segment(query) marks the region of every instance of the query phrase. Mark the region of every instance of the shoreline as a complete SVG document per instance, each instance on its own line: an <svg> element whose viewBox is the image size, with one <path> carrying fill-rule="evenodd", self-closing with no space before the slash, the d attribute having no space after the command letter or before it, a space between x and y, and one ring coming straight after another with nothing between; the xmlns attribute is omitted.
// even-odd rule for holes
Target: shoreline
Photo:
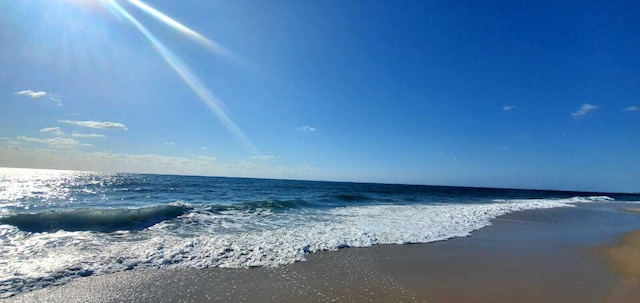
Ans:
<svg viewBox="0 0 640 303"><path fill-rule="evenodd" d="M492 220L493 225L476 231L469 237L423 244L379 245L363 248L348 248L311 254L306 261L280 267L268 268L232 269L214 268L207 269L175 268L129 271L112 274L79 278L67 284L20 294L3 301L9 302L112 302L125 301L148 302L202 301L219 302L405 302L640 302L640 283L617 273L601 254L588 253L588 249L599 247L616 247L622 242L616 240L622 235L640 229L640 217L635 213L624 211L618 203L579 204L575 207L532 210L508 214ZM634 246L630 251L639 253L640 246Z"/></svg>

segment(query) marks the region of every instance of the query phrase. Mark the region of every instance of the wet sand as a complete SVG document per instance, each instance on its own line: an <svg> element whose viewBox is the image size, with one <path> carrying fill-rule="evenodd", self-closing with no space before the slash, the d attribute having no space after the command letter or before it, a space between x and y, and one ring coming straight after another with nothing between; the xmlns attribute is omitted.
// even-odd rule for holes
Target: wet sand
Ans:
<svg viewBox="0 0 640 303"><path fill-rule="evenodd" d="M627 207L629 208L625 208L623 209L630 212L639 213L640 213L640 208L636 207Z"/></svg>
<svg viewBox="0 0 640 303"><path fill-rule="evenodd" d="M627 233L618 240L615 244L602 249L602 253L609 261L614 270L622 275L631 279L640 280L640 231Z"/></svg>
<svg viewBox="0 0 640 303"><path fill-rule="evenodd" d="M582 204L572 208L527 211L504 216L493 221L494 225L475 232L469 237L433 243L408 245L379 245L367 248L352 248L312 254L307 261L276 268L228 269L169 269L121 272L114 274L81 278L65 285L26 293L9 299L10 302L445 302L640 302L640 285L637 278L624 272L630 263L617 263L611 260L640 260L640 233L632 233L629 239L624 235L640 229L640 215L622 210L621 205L609 204ZM628 257L613 258L602 251L609 251L611 255Z"/></svg>

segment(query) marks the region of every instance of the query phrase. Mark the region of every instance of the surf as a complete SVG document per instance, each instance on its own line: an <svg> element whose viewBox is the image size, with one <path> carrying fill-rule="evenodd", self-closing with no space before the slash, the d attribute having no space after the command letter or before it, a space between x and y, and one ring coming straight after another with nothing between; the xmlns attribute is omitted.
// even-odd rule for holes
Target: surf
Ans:
<svg viewBox="0 0 640 303"><path fill-rule="evenodd" d="M126 208L107 209L83 208L64 211L60 210L54 210L36 213L25 213L12 215L0 218L0 223L14 226L23 231L35 233L50 232L55 232L60 230L69 231L80 231L111 232L123 230L141 230L150 227L163 221L176 218L186 213L189 208L185 206L175 205L161 205L157 206L130 209Z"/></svg>

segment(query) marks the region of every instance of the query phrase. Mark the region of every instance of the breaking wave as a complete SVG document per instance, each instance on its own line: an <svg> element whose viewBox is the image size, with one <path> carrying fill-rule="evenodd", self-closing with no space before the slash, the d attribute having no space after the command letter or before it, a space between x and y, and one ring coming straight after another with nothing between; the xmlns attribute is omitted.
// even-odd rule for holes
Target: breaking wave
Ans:
<svg viewBox="0 0 640 303"><path fill-rule="evenodd" d="M25 213L12 215L0 218L0 223L3 224L13 225L22 231L38 233L45 232L54 232L59 230L70 231L85 231L112 232L122 230L141 230L149 227L166 220L173 219L186 213L189 208L185 206L175 205L164 205L133 209L106 209L84 208L65 211L48 211L37 213Z"/></svg>

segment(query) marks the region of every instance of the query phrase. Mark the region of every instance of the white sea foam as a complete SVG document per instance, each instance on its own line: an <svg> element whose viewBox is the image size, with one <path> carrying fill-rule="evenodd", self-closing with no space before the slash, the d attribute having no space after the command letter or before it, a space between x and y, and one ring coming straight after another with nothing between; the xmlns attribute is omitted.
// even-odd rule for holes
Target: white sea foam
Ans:
<svg viewBox="0 0 640 303"><path fill-rule="evenodd" d="M284 265L303 260L310 253L347 247L365 247L378 244L424 243L468 236L473 231L491 224L490 220L507 213L531 209L566 207L572 203L594 200L581 198L561 200L511 200L486 204L452 204L352 206L323 210L295 210L279 212L234 209L216 212L197 209L176 219L163 222L142 231L109 233L85 232L26 233L7 225L0 226L2 233L0 249L3 259L0 263L0 294L7 296L19 291L63 283L74 277L141 268L158 268L171 266L210 267L244 267Z"/></svg>
<svg viewBox="0 0 640 303"><path fill-rule="evenodd" d="M566 200L570 203L594 203L611 202L615 201L615 199L607 196L590 196L586 197L574 197Z"/></svg>

